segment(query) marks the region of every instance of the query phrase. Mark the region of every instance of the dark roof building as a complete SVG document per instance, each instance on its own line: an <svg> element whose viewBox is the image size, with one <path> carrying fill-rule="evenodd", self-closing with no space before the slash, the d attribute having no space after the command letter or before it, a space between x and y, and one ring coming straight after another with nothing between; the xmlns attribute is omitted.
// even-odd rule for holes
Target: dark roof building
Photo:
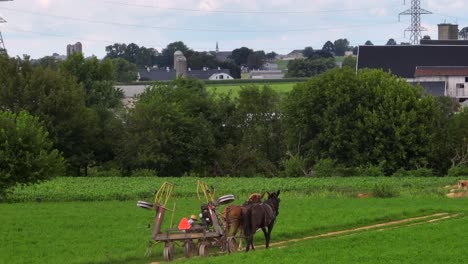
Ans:
<svg viewBox="0 0 468 264"><path fill-rule="evenodd" d="M366 68L381 69L385 71L389 71L398 76L405 78L413 78L415 73L416 67L421 66L468 66L468 45L425 45L403 46L400 45L396 46L359 46L357 68L360 69Z"/></svg>
<svg viewBox="0 0 468 264"><path fill-rule="evenodd" d="M419 82L413 81L409 83L415 86L420 85L425 89L428 94L435 96L445 96L446 86L446 82L442 81L433 81L425 82L423 81Z"/></svg>
<svg viewBox="0 0 468 264"><path fill-rule="evenodd" d="M176 79L176 71L173 69L168 70L156 69L152 69L148 70L143 70L139 71L140 80L143 81L147 80L158 81L165 81L172 80ZM207 80L215 74L221 74L219 73L229 74L229 69L208 69L206 70L191 70L187 71L187 77L198 78L198 79Z"/></svg>
<svg viewBox="0 0 468 264"><path fill-rule="evenodd" d="M468 76L468 66L457 66L459 67L447 66L443 67L439 66L417 66L415 72L414 77L420 77L441 76Z"/></svg>
<svg viewBox="0 0 468 264"><path fill-rule="evenodd" d="M421 39L420 42L421 45L468 45L468 40L433 40Z"/></svg>
<svg viewBox="0 0 468 264"><path fill-rule="evenodd" d="M215 56L216 59L221 62L224 62L229 60L229 56L233 55L232 54L232 51L220 51L216 52L211 52L212 55Z"/></svg>

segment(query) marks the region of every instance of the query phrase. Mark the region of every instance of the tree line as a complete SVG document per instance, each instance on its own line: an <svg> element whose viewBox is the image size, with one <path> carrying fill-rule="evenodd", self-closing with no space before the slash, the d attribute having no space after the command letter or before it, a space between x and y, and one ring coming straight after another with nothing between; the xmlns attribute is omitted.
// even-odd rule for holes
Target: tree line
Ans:
<svg viewBox="0 0 468 264"><path fill-rule="evenodd" d="M420 87L416 88L388 73L376 70L361 70L357 73L349 68L328 70L304 83L298 83L289 94L280 94L268 87L244 86L236 98L209 92L202 81L189 79L178 79L169 83L156 83L137 98L133 109L124 108L121 103L122 92L114 88L114 65L108 61L86 60L79 54L74 54L57 69L33 67L28 59L0 57L0 167L2 190L17 182L28 182L56 175L84 176L109 171L119 175L130 176L143 172L160 176L198 175L203 176L319 176L319 168L341 169L337 175L350 176L362 170L378 175L391 175L397 172L425 169L431 175L446 175L448 171L463 171L468 161L468 110L456 114L451 99L425 95Z"/></svg>

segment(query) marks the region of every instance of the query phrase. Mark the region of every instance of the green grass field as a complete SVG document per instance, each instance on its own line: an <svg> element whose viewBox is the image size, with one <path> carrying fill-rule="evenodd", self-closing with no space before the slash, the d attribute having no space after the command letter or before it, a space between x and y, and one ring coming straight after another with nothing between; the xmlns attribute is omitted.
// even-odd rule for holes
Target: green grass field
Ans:
<svg viewBox="0 0 468 264"><path fill-rule="evenodd" d="M204 178L207 183L216 187L219 196L233 192L237 196L236 204L244 201L250 192L282 189L280 211L272 237L272 242L318 234L440 212L461 213L458 217L437 222L378 231L374 230L339 236L297 242L266 250L261 248L247 254L243 252L206 258L183 259L180 247L177 252L178 262L209 263L237 262L242 263L438 263L464 263L465 255L461 248L468 242L468 238L464 235L468 229L468 199L447 199L443 194L448 191L443 186L456 183L456 178L299 178L295 179L235 178ZM23 198L17 200L37 200L42 202L0 203L0 233L5 243L0 243L0 263L149 263L162 260L162 245L155 245L151 259L143 256L152 231L146 227L154 217L154 212L138 208L135 201L142 199L150 201L154 191L165 179L176 183L176 191L179 195L175 217L177 223L182 217L198 212L200 203L195 194L196 178L59 178L52 181L16 190L10 197L11 202L16 195ZM370 191L375 184L389 184L399 191L399 197L386 199L372 198L363 199L353 198L355 192ZM265 244L261 232L256 235L256 245ZM171 217L166 214L166 227ZM210 249L210 253L216 253L215 249Z"/></svg>
<svg viewBox="0 0 468 264"><path fill-rule="evenodd" d="M284 71L285 70L287 69L289 61L287 60L275 60L277 61L273 62L277 64L279 69Z"/></svg>
<svg viewBox="0 0 468 264"><path fill-rule="evenodd" d="M208 91L213 91L220 94L226 95L230 93L233 98L237 98L242 85L219 85L211 84L206 87ZM279 93L286 93L292 90L294 86L297 83L267 83L263 84L254 84L260 87L264 87L262 86L267 85L274 90Z"/></svg>
<svg viewBox="0 0 468 264"><path fill-rule="evenodd" d="M389 186L398 193L398 197L445 197L447 190L444 186L455 184L459 178L443 177L405 177L401 178L391 177L359 177L341 178L337 177L321 178L233 178L226 177L222 178L203 178L201 179L214 187L219 195L230 193L242 197L254 192L273 191L279 188L289 196L338 198L343 197L355 197L359 193L371 193L376 186ZM150 199L154 191L165 181L175 183L178 197L194 197L196 193L196 186L198 178L190 177L173 178L147 177L104 177L96 178L74 177L61 177L39 184L17 188L7 196L7 202L50 201L60 202L67 201L93 201Z"/></svg>

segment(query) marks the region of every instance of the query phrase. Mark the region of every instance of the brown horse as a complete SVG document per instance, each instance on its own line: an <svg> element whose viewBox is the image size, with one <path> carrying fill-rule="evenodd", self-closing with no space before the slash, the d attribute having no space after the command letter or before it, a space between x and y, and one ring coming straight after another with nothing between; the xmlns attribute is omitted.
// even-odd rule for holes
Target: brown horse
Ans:
<svg viewBox="0 0 468 264"><path fill-rule="evenodd" d="M243 213L246 213L247 207L248 205L261 203L261 201L266 193L261 194L259 193L254 193L249 196L249 199L242 205L230 205L224 208L222 212L222 218L224 229L226 236L230 236L231 232L231 228L233 228L232 236L236 236L240 227L240 235L242 236L243 231L242 227ZM242 240L240 240L239 247L240 249L242 245Z"/></svg>
<svg viewBox="0 0 468 264"><path fill-rule="evenodd" d="M277 217L279 213L279 207L280 201L279 196L280 192L279 190L275 193L268 193L268 198L265 202L258 204L251 205L246 211L243 215L244 230L244 234L246 238L247 247L246 248L246 252L248 252L251 245L254 251L253 237L255 233L258 228L262 229L265 237L266 243L266 248L268 248L271 236L271 233L275 223Z"/></svg>

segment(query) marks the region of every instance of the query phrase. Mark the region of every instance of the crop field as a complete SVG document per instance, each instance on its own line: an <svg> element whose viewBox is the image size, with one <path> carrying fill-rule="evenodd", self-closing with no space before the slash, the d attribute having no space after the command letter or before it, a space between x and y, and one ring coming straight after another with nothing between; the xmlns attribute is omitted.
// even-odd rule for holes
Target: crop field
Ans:
<svg viewBox="0 0 468 264"><path fill-rule="evenodd" d="M264 243L262 232L256 234L257 250L249 253L221 254L214 249L209 249L212 257L185 259L179 247L176 256L176 262L205 263L325 263L440 263L442 259L447 263L462 263L466 259L464 249L468 241L466 234L468 230L468 199L449 199L444 196L447 190L444 186L455 184L456 178L364 178L291 178L287 179L243 178L207 178L201 179L215 187L219 196L233 193L237 198L236 203L242 203L251 192L281 190L280 212L272 236L273 248L266 250L260 246ZM0 203L0 233L5 243L0 243L0 263L143 263L160 262L162 258L162 245L153 246L151 258L144 255L148 241L151 235L154 212L135 207L137 199L151 201L152 194L164 180L176 183L177 205L174 221L176 225L181 218L198 212L200 203L195 193L197 178L58 178L52 181L15 190L8 198L8 203ZM414 217L430 215L441 212L450 214L451 218L441 218L437 221L412 222L387 228L363 231L314 239L287 241L342 230ZM376 186L392 186L395 197L391 198L356 198L357 193L372 193ZM170 220L170 214L166 214L166 228Z"/></svg>
<svg viewBox="0 0 468 264"><path fill-rule="evenodd" d="M211 91L215 91L217 93L225 95L231 94L232 98L237 98L239 92L241 88L241 86L247 85L249 84L225 85L213 85L209 84L211 85L207 85L207 90ZM292 90L292 89L296 83L290 83L268 83L254 84L260 87L264 87L262 86L267 85L275 91L279 93L286 93Z"/></svg>

